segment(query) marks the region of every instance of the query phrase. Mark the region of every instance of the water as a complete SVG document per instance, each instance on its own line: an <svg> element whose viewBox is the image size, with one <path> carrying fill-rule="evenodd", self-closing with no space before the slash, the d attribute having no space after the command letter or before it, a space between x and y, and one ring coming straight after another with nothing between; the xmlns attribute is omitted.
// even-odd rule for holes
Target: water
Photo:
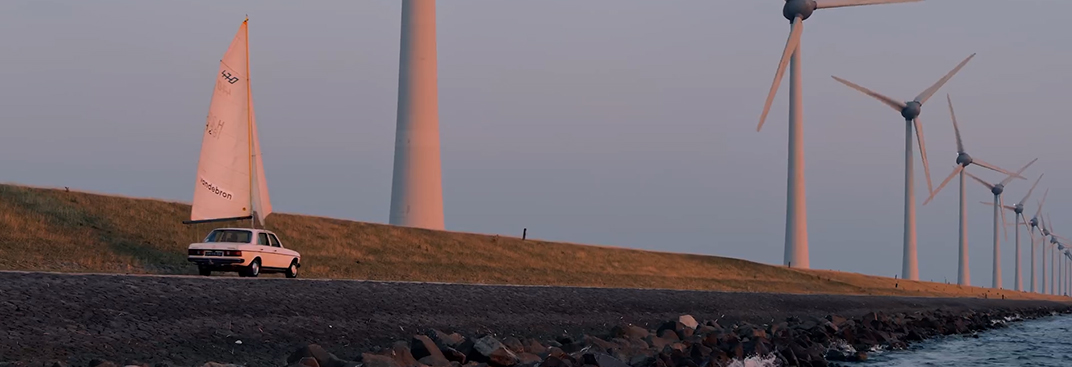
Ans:
<svg viewBox="0 0 1072 367"><path fill-rule="evenodd" d="M912 345L908 350L871 353L869 361L845 365L864 367L923 366L957 367L962 366L1072 366L1072 316L1053 316L1040 319L1010 323L1006 328L989 330L978 334L978 338L955 336L921 342Z"/></svg>

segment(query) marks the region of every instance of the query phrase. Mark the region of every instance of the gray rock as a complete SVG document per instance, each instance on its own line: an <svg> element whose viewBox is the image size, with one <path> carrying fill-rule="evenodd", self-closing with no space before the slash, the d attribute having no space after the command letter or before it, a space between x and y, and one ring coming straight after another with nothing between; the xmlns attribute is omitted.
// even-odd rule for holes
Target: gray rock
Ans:
<svg viewBox="0 0 1072 367"><path fill-rule="evenodd" d="M294 364L291 364L290 367L319 367L319 364L315 358L309 357L304 357Z"/></svg>
<svg viewBox="0 0 1072 367"><path fill-rule="evenodd" d="M683 315L679 317L678 322L682 324L686 327L693 329L698 329L699 324L692 315Z"/></svg>
<svg viewBox="0 0 1072 367"><path fill-rule="evenodd" d="M442 351L440 349L429 337L422 335L415 335L410 342L410 350L413 357L419 360L428 357L440 364L445 364L449 362ZM427 363L425 364L433 365L433 363Z"/></svg>
<svg viewBox="0 0 1072 367"><path fill-rule="evenodd" d="M500 341L491 336L486 336L474 341L473 351L483 360L486 360L489 365L499 367L510 367L516 365L519 361L517 356L503 345Z"/></svg>
<svg viewBox="0 0 1072 367"><path fill-rule="evenodd" d="M427 336L441 348L446 347L457 349L466 339L458 333L447 333L436 329L432 329Z"/></svg>

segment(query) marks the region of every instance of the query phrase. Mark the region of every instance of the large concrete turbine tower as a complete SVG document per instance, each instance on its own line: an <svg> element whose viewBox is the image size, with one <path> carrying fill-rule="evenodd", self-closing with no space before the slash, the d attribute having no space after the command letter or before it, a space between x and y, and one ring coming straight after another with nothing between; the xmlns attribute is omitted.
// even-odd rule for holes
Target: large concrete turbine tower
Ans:
<svg viewBox="0 0 1072 367"><path fill-rule="evenodd" d="M994 242L993 253L993 273L992 288L997 289L1002 288L1000 246L999 229L1004 229L1005 217L1005 212L1000 209L1003 204L1003 199L1002 194L1007 184L1039 159L1037 158L1028 163L1014 174L1008 176L998 184L991 184L964 170L967 175L988 188L994 195L993 211L994 217L993 238ZM1001 221L999 223L999 213ZM1005 232L1007 238L1007 230Z"/></svg>
<svg viewBox="0 0 1072 367"><path fill-rule="evenodd" d="M757 131L761 130L786 69L790 64L790 90L788 144L787 210L785 228L785 248L783 264L799 268L810 268L808 245L804 171L803 136L802 132L803 112L800 38L803 31L803 21L809 18L815 10L829 8L892 3L917 2L923 0L785 0L783 15L791 24L791 31L782 56L757 127Z"/></svg>
<svg viewBox="0 0 1072 367"><path fill-rule="evenodd" d="M974 52L938 81L916 96L913 100L904 102L883 95L838 77L831 76L836 80L860 92L876 99L899 112L905 121L905 177L903 253L903 262L902 275L905 279L919 280L918 269L915 197L913 162L913 127L919 144L920 153L929 194L934 191L929 172L928 161L922 127L919 117L923 105L970 60L975 56Z"/></svg>
<svg viewBox="0 0 1072 367"><path fill-rule="evenodd" d="M930 195L922 204L927 205L955 176L959 175L960 181L959 241L958 285L970 286L969 250L968 246L966 202L964 170L970 165L975 165L1008 175L1013 173L977 159L966 152L957 122L951 101L951 97L947 94L947 100L954 129L958 154L956 160L957 165L952 172Z"/></svg>
<svg viewBox="0 0 1072 367"><path fill-rule="evenodd" d="M389 224L440 230L444 229L438 111L436 29L435 0L402 0L400 56L395 152Z"/></svg>

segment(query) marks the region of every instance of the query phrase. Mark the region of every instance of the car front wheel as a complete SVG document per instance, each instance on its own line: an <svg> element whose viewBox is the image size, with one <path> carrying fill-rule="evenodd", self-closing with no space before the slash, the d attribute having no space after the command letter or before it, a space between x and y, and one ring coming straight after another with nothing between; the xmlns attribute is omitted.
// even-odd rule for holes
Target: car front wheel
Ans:
<svg viewBox="0 0 1072 367"><path fill-rule="evenodd" d="M298 275L298 265L297 260L293 260L290 265L287 269L285 275L288 278L296 278Z"/></svg>

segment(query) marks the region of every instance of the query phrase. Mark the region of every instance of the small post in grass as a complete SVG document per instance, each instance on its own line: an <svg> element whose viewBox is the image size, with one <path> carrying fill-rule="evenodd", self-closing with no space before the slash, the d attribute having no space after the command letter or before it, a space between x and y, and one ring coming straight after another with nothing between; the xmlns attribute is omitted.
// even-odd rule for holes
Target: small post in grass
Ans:
<svg viewBox="0 0 1072 367"><path fill-rule="evenodd" d="M522 240L525 240L527 236L527 228L523 228L523 233Z"/></svg>

